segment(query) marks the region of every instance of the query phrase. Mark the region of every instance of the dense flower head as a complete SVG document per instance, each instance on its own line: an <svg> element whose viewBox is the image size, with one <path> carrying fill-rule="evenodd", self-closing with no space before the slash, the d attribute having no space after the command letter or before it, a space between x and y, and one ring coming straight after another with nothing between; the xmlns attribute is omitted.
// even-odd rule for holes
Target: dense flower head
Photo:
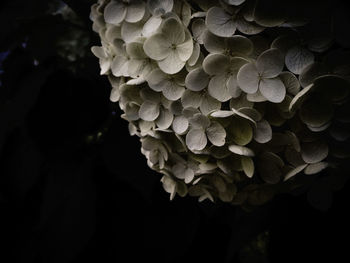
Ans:
<svg viewBox="0 0 350 263"><path fill-rule="evenodd" d="M171 0L99 0L92 8L93 30L101 36L101 47L92 47L92 52L99 58L102 74L108 76L112 86L111 100L119 104L124 113L122 117L128 121L130 134L140 136L141 150L146 157L149 166L163 175L161 182L172 199L176 194L196 196L200 199L218 200L247 207L265 203L277 193L291 191L305 185L311 189L309 199L317 204L317 193L327 197L344 180L343 175L337 171L350 157L350 92L349 41L334 29L336 20L322 18L322 29L317 27L319 21L301 8L303 1L295 1L295 8L287 9L283 1L269 0L260 1L246 0L199 1ZM329 17L333 18L338 15L325 7Z"/></svg>

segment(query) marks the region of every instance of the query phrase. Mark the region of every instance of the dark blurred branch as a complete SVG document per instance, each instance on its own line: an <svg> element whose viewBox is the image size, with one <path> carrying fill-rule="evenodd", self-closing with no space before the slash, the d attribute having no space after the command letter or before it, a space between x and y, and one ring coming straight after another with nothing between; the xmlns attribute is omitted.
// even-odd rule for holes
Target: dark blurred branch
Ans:
<svg viewBox="0 0 350 263"><path fill-rule="evenodd" d="M88 24L90 23L89 17L91 8L91 4L92 5L98 1L96 0L63 0L63 2L67 4L72 10Z"/></svg>

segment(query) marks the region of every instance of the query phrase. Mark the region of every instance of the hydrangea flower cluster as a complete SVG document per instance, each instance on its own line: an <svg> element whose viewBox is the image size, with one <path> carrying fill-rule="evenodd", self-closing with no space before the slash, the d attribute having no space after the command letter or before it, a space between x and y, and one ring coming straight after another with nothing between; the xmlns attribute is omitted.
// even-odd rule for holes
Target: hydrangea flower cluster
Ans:
<svg viewBox="0 0 350 263"><path fill-rule="evenodd" d="M335 171L340 164L350 158L350 100L350 53L344 49L349 47L349 40L333 32L334 22L324 21L324 26L320 28L318 21L308 21L303 8L298 9L298 0L295 9L286 10L283 1L227 0L216 1L208 0L99 0L92 8L93 30L100 35L102 46L92 46L92 52L99 58L102 74L108 76L112 87L110 99L119 104L124 113L122 117L128 121L130 134L139 136L142 144L141 152L146 156L149 166L163 175L161 182L172 200L176 194L196 196L201 201L205 199L218 200L238 205L257 205L265 203L276 193L292 190L311 181L316 185L314 192L322 189L322 195L333 191L340 177ZM273 2L273 8L267 8L267 2Z"/></svg>

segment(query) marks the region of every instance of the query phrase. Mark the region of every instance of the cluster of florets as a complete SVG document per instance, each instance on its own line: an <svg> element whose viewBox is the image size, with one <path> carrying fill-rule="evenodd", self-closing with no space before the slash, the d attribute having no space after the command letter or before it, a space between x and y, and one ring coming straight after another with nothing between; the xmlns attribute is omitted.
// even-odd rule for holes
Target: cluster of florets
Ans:
<svg viewBox="0 0 350 263"><path fill-rule="evenodd" d="M349 133L350 114L348 116L350 84L349 52L333 48L336 37L331 27L321 27L316 23L311 23L301 14L294 10L283 11L283 5L267 9L266 1L234 0L211 1L153 0L101 0L92 7L93 30L100 34L102 46L92 48L93 53L100 59L101 74L108 75L112 88L110 100L119 104L124 113L122 117L128 121L131 135L139 135L142 146L141 151L146 156L149 166L164 175L161 180L166 191L170 193L171 199L177 194L183 197L187 194L214 201L218 199L234 204L256 205L266 202L277 192L294 189L306 178L317 178L328 170L336 169L341 161L350 157ZM323 183L323 189L330 190L332 183ZM336 179L336 175L326 177L328 182Z"/></svg>

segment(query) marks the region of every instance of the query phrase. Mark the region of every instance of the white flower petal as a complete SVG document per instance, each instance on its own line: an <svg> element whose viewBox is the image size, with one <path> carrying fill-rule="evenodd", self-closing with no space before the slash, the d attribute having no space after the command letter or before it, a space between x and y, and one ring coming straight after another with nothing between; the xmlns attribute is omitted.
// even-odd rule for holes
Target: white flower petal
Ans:
<svg viewBox="0 0 350 263"><path fill-rule="evenodd" d="M247 35L255 35L260 33L266 28L253 22L249 22L244 19L245 18L241 18L236 20L236 25L238 30L243 33Z"/></svg>
<svg viewBox="0 0 350 263"><path fill-rule="evenodd" d="M123 22L121 29L121 35L123 40L127 43L133 42L135 41L142 36L142 32L143 24L139 22L140 23L133 23Z"/></svg>
<svg viewBox="0 0 350 263"><path fill-rule="evenodd" d="M173 129L175 133L180 134L180 135L185 133L187 130L189 126L189 123L187 118L183 116L179 115L181 116L176 116L173 121L172 126Z"/></svg>
<svg viewBox="0 0 350 263"><path fill-rule="evenodd" d="M141 21L145 14L145 3L141 0L131 0L127 6L127 12L124 20L130 23L135 23Z"/></svg>
<svg viewBox="0 0 350 263"><path fill-rule="evenodd" d="M269 101L275 103L279 103L283 101L285 97L286 93L286 89L282 81L277 77L277 78L266 79L262 79L260 82L259 89L262 95Z"/></svg>
<svg viewBox="0 0 350 263"><path fill-rule="evenodd" d="M92 48L91 46L91 50L94 55L98 58L102 59L106 59L108 55L106 54L105 49L101 46L93 46Z"/></svg>
<svg viewBox="0 0 350 263"><path fill-rule="evenodd" d="M173 0L148 0L147 3L148 10L149 10L152 15L159 16L169 12L173 9L174 4Z"/></svg>
<svg viewBox="0 0 350 263"><path fill-rule="evenodd" d="M198 108L201 104L202 100L202 94L197 92L194 92L190 90L186 90L183 94L181 98L181 102L183 107L186 108L190 107L194 108Z"/></svg>
<svg viewBox="0 0 350 263"><path fill-rule="evenodd" d="M145 37L149 37L158 30L162 22L163 21L161 17L157 17L154 16L150 17L144 25L142 31L142 35Z"/></svg>
<svg viewBox="0 0 350 263"><path fill-rule="evenodd" d="M196 129L192 129L187 133L186 138L186 144L191 151L198 151L202 150L206 147L207 143L207 138L205 133L203 129L199 128L194 128Z"/></svg>
<svg viewBox="0 0 350 263"><path fill-rule="evenodd" d="M123 2L115 1L111 1L110 3L106 5L104 12L104 18L106 22L111 24L118 25L124 20L127 12L127 9L124 3Z"/></svg>
<svg viewBox="0 0 350 263"><path fill-rule="evenodd" d="M202 67L195 69L188 73L185 80L185 84L187 88L193 91L200 91L204 89L208 85L209 81L209 77L204 71Z"/></svg>
<svg viewBox="0 0 350 263"><path fill-rule="evenodd" d="M118 77L123 76L129 76L128 71L128 64L129 60L126 57L122 56L116 56L113 60L111 66L111 70L114 76Z"/></svg>
<svg viewBox="0 0 350 263"><path fill-rule="evenodd" d="M203 40L204 46L207 51L211 53L224 53L226 47L225 44L224 38L216 36L208 30L206 30L203 34Z"/></svg>
<svg viewBox="0 0 350 263"><path fill-rule="evenodd" d="M305 67L306 69L306 67L314 62L314 57L313 53L308 50L307 49L300 46L296 46L290 49L289 49L285 57L285 63L288 69L289 70L295 74L301 74L301 73Z"/></svg>
<svg viewBox="0 0 350 263"><path fill-rule="evenodd" d="M178 57L183 61L187 61L191 56L193 52L193 42L191 37L190 39L186 41L183 43L177 45L176 48L176 52L178 53Z"/></svg>
<svg viewBox="0 0 350 263"><path fill-rule="evenodd" d="M249 157L253 157L255 155L253 151L250 149L246 147L237 145L231 145L227 148L232 152L235 153L235 154Z"/></svg>
<svg viewBox="0 0 350 263"><path fill-rule="evenodd" d="M145 41L143 46L144 50L148 57L149 57L155 60L160 60L164 59L169 55L171 51L170 46L171 45L169 41L164 35L160 34L155 34L150 37Z"/></svg>
<svg viewBox="0 0 350 263"><path fill-rule="evenodd" d="M183 94L185 90L185 88L184 87L179 85L172 81L171 80L170 85L165 86L162 91L165 98L166 98L171 101L175 101L179 99L180 99Z"/></svg>
<svg viewBox="0 0 350 263"><path fill-rule="evenodd" d="M157 68L158 69L155 69L148 75L147 80L149 87L153 90L159 92L163 90L165 86L169 85L169 82L168 77L164 72Z"/></svg>
<svg viewBox="0 0 350 263"><path fill-rule="evenodd" d="M230 85L228 85L229 83L229 78L226 77L228 76L222 75L217 75L212 78L209 83L208 87L208 91L211 96L221 102L223 102L227 101L232 98L235 91L234 86Z"/></svg>
<svg viewBox="0 0 350 263"><path fill-rule="evenodd" d="M206 133L209 140L213 145L218 146L222 146L225 144L226 132L224 128L217 122L212 122L210 126L206 129Z"/></svg>
<svg viewBox="0 0 350 263"><path fill-rule="evenodd" d="M284 65L284 61L283 54L277 49L271 49L264 51L258 58L256 64L257 69L260 74L262 74L263 78L272 78L276 77L282 72Z"/></svg>
<svg viewBox="0 0 350 263"><path fill-rule="evenodd" d="M221 102L212 97L208 94L202 98L202 101L200 107L200 111L201 111L203 115L207 115L213 111L218 110L221 108Z"/></svg>
<svg viewBox="0 0 350 263"><path fill-rule="evenodd" d="M192 55L191 56L188 60L188 62L187 62L189 66L194 67L197 62L200 56L200 45L198 43L194 43Z"/></svg>
<svg viewBox="0 0 350 263"><path fill-rule="evenodd" d="M259 74L256 67L254 63L248 63L241 67L237 75L237 79L239 87L245 92L249 94L252 94L257 92L258 88L259 78Z"/></svg>
<svg viewBox="0 0 350 263"><path fill-rule="evenodd" d="M234 20L233 21L232 16L223 9L219 7L213 7L208 10L206 18L206 24L208 29L214 34L218 36L225 37L229 37L234 35L236 28L236 24Z"/></svg>
<svg viewBox="0 0 350 263"><path fill-rule="evenodd" d="M289 94L296 95L300 90L300 84L298 80L294 74L290 72L286 71L284 72L283 72L278 76L281 80L286 88L286 89Z"/></svg>
<svg viewBox="0 0 350 263"><path fill-rule="evenodd" d="M139 114L140 118L146 121L152 121L156 120L159 115L160 111L159 110L159 104L155 103L151 101L145 101L141 106L139 112Z"/></svg>
<svg viewBox="0 0 350 263"><path fill-rule="evenodd" d="M229 57L222 54L210 54L204 59L203 64L203 68L206 73L210 75L217 75L226 72L230 65L230 61Z"/></svg>
<svg viewBox="0 0 350 263"><path fill-rule="evenodd" d="M172 113L167 109L162 108L158 117L155 121L158 127L159 128L163 130L168 129L171 125L173 121L174 117Z"/></svg>
<svg viewBox="0 0 350 263"><path fill-rule="evenodd" d="M183 43L185 40L185 31L183 26L179 21L178 19L173 17L168 17L164 22L162 26L162 33L164 36L169 42L169 43L177 45Z"/></svg>
<svg viewBox="0 0 350 263"><path fill-rule="evenodd" d="M206 30L205 21L202 19L197 19L192 22L191 30L192 28L193 37L196 42L200 44L203 44L203 35Z"/></svg>
<svg viewBox="0 0 350 263"><path fill-rule="evenodd" d="M179 72L185 66L185 62L180 59L177 53L172 50L168 56L164 59L157 62L160 69L164 72L168 74L174 74Z"/></svg>
<svg viewBox="0 0 350 263"><path fill-rule="evenodd" d="M256 128L254 132L254 140L259 143L265 143L269 142L272 138L272 129L268 121L264 120L262 120L258 122Z"/></svg>

